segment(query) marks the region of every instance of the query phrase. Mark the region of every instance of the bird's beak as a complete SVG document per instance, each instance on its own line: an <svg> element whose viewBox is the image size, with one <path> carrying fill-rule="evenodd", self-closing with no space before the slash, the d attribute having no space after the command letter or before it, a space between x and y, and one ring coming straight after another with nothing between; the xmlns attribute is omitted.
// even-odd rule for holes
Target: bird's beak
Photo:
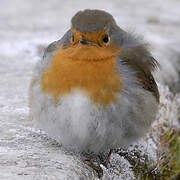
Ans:
<svg viewBox="0 0 180 180"><path fill-rule="evenodd" d="M84 45L97 45L97 43L87 40L89 39L85 37L83 37L79 40L79 44L80 43Z"/></svg>
<svg viewBox="0 0 180 180"><path fill-rule="evenodd" d="M79 43L80 43L84 45L91 44L91 43L86 37L82 37L79 41Z"/></svg>

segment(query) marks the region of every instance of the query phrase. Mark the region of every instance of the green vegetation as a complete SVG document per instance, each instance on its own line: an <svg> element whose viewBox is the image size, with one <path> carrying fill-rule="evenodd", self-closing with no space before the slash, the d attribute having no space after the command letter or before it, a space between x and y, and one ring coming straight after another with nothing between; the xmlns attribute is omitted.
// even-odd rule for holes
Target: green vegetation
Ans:
<svg viewBox="0 0 180 180"><path fill-rule="evenodd" d="M130 164L136 178L136 179L143 180L170 180L168 179L176 180L180 179L180 134L176 128L167 128L163 129L162 126L158 126L159 136L159 143L157 146L157 152L156 150L157 159L155 163L147 154L142 155L142 153L137 146L132 150L130 151L121 149L115 151L121 156L122 156L129 161Z"/></svg>

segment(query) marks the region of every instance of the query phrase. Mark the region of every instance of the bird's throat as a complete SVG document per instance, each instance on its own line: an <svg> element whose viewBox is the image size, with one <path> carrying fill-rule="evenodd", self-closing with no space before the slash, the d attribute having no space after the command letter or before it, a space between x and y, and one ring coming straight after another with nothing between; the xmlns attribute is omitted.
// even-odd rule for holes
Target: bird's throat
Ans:
<svg viewBox="0 0 180 180"><path fill-rule="evenodd" d="M93 44L88 45L84 45L80 43L77 44L69 46L71 47L66 48L60 47L59 51L58 52L59 55L64 56L71 59L76 60L90 60L94 61L101 60L105 60L115 56L120 52L120 48L113 48L101 47L97 45Z"/></svg>

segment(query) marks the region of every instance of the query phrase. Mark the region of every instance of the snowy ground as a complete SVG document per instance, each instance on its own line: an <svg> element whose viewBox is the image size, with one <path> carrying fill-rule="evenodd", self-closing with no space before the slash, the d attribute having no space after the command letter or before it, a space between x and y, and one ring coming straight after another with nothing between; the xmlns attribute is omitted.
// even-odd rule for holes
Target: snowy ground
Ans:
<svg viewBox="0 0 180 180"><path fill-rule="evenodd" d="M161 69L156 75L156 79L162 84L169 85L173 91L178 92L180 82L179 78L180 70L180 0L159 0L149 1L141 0L137 1L133 0L109 1L111 0L97 1L78 1L42 0L1 0L0 5L0 81L0 180L33 180L39 180L76 179L93 179L94 173L86 166L82 164L79 158L66 153L52 140L48 138L45 134L41 134L38 130L33 128L32 122L28 118L28 89L33 68L35 64L40 58L41 50L49 43L60 38L70 25L70 20L74 13L81 9L89 8L104 9L111 13L115 18L120 26L127 30L135 31L137 34L144 35L145 39L151 44L153 56L161 63ZM180 98L177 94L175 100L166 95L170 93L165 87L161 85L161 100L169 109L175 109L171 112L161 109L159 120L167 117L176 120L178 115L178 106L180 103ZM133 179L133 174L129 171L123 171L120 175L116 179ZM122 158L114 158L121 163L123 168L127 170L128 163ZM112 175L110 169L105 171L107 175L103 178L108 180L108 175L112 180Z"/></svg>

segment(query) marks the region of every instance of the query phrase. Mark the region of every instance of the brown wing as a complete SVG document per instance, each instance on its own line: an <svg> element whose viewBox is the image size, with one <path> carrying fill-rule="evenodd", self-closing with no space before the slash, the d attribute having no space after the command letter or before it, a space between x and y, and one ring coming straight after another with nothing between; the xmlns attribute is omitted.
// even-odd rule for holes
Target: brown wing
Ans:
<svg viewBox="0 0 180 180"><path fill-rule="evenodd" d="M146 47L147 46L138 46L136 47L126 48L122 50L120 54L119 53L119 58L128 64L131 68L135 70L137 77L138 82L141 83L142 87L147 90L153 93L159 103L159 93L157 85L152 74L152 73L158 65L158 63L151 55L148 51Z"/></svg>

